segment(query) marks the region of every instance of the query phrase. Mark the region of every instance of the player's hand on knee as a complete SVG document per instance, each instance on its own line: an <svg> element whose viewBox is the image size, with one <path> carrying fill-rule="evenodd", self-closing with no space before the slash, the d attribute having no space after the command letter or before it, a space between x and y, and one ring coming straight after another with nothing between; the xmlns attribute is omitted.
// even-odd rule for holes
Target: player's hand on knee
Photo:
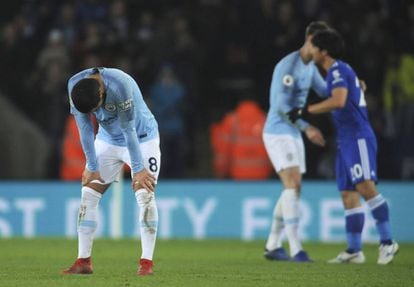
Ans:
<svg viewBox="0 0 414 287"><path fill-rule="evenodd" d="M95 180L97 180L101 182L101 183L105 183L103 179L101 177L99 171L92 172L85 168L82 175L82 185L84 186L90 183Z"/></svg>
<svg viewBox="0 0 414 287"><path fill-rule="evenodd" d="M148 170L144 168L144 169L139 172L133 174L132 182L132 186L134 191L144 188L145 189L149 192L154 192L155 188L155 178L152 174L148 172Z"/></svg>
<svg viewBox="0 0 414 287"><path fill-rule="evenodd" d="M314 144L321 146L325 146L325 140L321 132L318 128L315 127L310 125L306 128L305 133L308 139Z"/></svg>

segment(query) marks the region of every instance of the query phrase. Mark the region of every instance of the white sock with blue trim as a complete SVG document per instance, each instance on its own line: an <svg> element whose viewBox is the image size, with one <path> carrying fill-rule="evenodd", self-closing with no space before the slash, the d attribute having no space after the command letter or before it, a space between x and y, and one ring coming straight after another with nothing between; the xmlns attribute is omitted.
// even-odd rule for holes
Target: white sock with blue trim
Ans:
<svg viewBox="0 0 414 287"><path fill-rule="evenodd" d="M99 202L102 196L102 194L88 187L82 187L82 192L81 201L78 214L78 258L87 258L91 256L94 236L97 227L98 207Z"/></svg>
<svg viewBox="0 0 414 287"><path fill-rule="evenodd" d="M266 249L270 251L274 250L278 248L282 247L282 234L284 227L283 218L282 205L282 201L281 196L280 196L275 206L273 211L273 215L271 227L271 230L269 234L268 239L266 243Z"/></svg>
<svg viewBox="0 0 414 287"><path fill-rule="evenodd" d="M300 212L299 209L299 197L295 189L285 189L282 194L282 203L283 219L285 227L286 233L289 243L290 250L290 254L292 257L302 250L302 246L298 235L299 219Z"/></svg>
<svg viewBox="0 0 414 287"><path fill-rule="evenodd" d="M141 243L142 253L141 258L144 259L152 260L155 247L158 223L158 212L155 200L154 192L149 192L144 189L140 189L135 192L135 196L139 207L139 219L141 239Z"/></svg>

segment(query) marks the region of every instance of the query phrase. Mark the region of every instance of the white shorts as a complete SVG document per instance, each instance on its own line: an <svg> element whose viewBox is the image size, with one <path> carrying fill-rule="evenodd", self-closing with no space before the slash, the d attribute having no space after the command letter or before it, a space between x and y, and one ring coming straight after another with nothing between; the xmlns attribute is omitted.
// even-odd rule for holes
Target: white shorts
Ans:
<svg viewBox="0 0 414 287"><path fill-rule="evenodd" d="M273 166L277 173L284 169L297 166L299 167L302 174L306 172L305 157L305 151L304 144L302 138L297 138L290 135L283 135L263 134L263 138L264 144L268 154Z"/></svg>
<svg viewBox="0 0 414 287"><path fill-rule="evenodd" d="M95 142L95 149L101 177L105 182L107 184L117 181L121 170L123 169L124 164L131 166L131 162L129 154L128 148L109 144L101 140L97 139ZM159 174L161 162L161 154L159 145L160 139L156 138L139 144L144 163L144 167L157 179Z"/></svg>

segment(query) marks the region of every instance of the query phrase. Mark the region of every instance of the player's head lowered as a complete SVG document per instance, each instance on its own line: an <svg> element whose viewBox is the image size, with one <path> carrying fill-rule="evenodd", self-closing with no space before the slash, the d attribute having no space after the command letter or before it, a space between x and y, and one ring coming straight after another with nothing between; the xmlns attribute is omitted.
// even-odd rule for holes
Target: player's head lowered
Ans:
<svg viewBox="0 0 414 287"><path fill-rule="evenodd" d="M344 51L344 41L341 35L337 31L333 29L328 29L330 30L325 30L316 32L313 36L311 40L312 46L313 46L319 49L319 52L323 53L325 50L327 55L334 59L341 58Z"/></svg>
<svg viewBox="0 0 414 287"><path fill-rule="evenodd" d="M71 94L71 98L74 105L76 109L82 113L88 113L94 111L102 105L105 100L105 96L106 96L105 92L101 87L100 82L95 78L89 77L81 80L76 83L73 88Z"/></svg>
<svg viewBox="0 0 414 287"><path fill-rule="evenodd" d="M314 21L310 23L309 23L305 31L305 37L312 36L318 31L330 29L330 27L326 22L322 21Z"/></svg>

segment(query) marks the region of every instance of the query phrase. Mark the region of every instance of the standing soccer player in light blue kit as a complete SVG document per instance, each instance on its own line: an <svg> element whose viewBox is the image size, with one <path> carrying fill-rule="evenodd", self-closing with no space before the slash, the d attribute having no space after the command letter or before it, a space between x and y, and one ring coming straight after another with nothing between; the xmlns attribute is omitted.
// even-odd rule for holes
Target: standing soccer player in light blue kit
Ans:
<svg viewBox="0 0 414 287"><path fill-rule="evenodd" d="M333 259L328 262L333 263L365 263L365 257L362 251L361 235L364 223L364 211L360 203L360 195L365 199L375 220L380 239L379 255L377 263L383 265L390 263L398 251L398 245L392 238L389 217L389 210L387 202L376 190L377 175L376 166L377 141L368 119L365 97L357 76L351 67L338 59L343 51L344 44L341 36L334 30L316 32L311 42L313 61L328 73L326 78L329 96L326 100L310 106L306 109L300 108L294 109L288 113L290 118L294 122L306 113L317 114L331 112L336 130L337 153L336 158L336 175L338 188L341 192L343 202L345 209L345 217L348 248Z"/></svg>
<svg viewBox="0 0 414 287"><path fill-rule="evenodd" d="M282 245L282 233L285 228L289 244L292 260L298 262L311 262L309 256L303 249L298 235L299 219L299 199L302 177L306 170L304 145L301 134L302 131L312 143L322 146L326 143L321 133L317 128L302 120L298 120L294 125L287 118L286 113L294 107L299 106L304 106L310 89L315 90L319 96L324 97L326 92L326 84L313 63L310 51L310 40L315 32L329 28L325 22L311 22L306 29L305 42L301 48L283 58L275 67L270 90L270 106L263 132L263 140L270 159L283 184L283 190L274 208L270 234L266 243L264 256L270 260L286 260L290 259Z"/></svg>
<svg viewBox="0 0 414 287"><path fill-rule="evenodd" d="M149 275L153 273L153 264L152 260L155 245L158 221L158 214L154 194L160 167L160 156L158 126L154 117L143 100L139 87L132 77L120 70L109 68L93 68L82 71L70 78L68 86L71 108L71 112L74 116L79 130L81 143L86 157L86 165L82 178L82 192L78 218L78 258L73 265L63 271L64 274L89 274L93 272L92 268L91 257L94 234L97 227L98 205L102 196L112 182L116 181L120 171L125 163L131 167L132 185L139 208L139 214L142 254L137 275ZM92 112L100 126L95 140L94 128L91 118Z"/></svg>

